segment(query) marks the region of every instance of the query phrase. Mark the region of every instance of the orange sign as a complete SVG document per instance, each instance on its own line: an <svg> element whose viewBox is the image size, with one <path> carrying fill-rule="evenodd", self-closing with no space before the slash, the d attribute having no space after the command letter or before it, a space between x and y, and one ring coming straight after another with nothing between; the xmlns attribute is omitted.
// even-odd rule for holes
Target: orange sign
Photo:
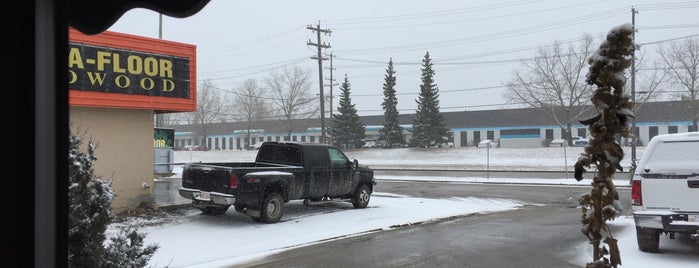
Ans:
<svg viewBox="0 0 699 268"><path fill-rule="evenodd" d="M68 63L69 71L70 105L81 106L144 109L152 109L158 112L173 112L194 111L196 107L196 46L192 45L169 41L113 32L105 32L95 35L85 35L71 28L69 34L69 54Z"/></svg>

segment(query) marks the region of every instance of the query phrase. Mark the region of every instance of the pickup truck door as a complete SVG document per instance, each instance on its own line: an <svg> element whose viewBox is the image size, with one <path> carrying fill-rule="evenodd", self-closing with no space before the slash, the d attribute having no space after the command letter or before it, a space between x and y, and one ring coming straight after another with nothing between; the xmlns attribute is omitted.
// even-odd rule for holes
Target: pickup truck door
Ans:
<svg viewBox="0 0 699 268"><path fill-rule="evenodd" d="M305 191L308 198L321 198L329 194L329 190L331 186L332 173L330 161L328 153L325 148L312 146L314 147L306 147L304 152L307 172L307 180L305 184Z"/></svg>
<svg viewBox="0 0 699 268"><path fill-rule="evenodd" d="M353 180L354 176L354 168L351 161L346 157L342 151L336 148L329 148L328 152L330 160L332 173L332 181L330 185L330 196L336 196L343 195L351 192L352 188L354 184Z"/></svg>

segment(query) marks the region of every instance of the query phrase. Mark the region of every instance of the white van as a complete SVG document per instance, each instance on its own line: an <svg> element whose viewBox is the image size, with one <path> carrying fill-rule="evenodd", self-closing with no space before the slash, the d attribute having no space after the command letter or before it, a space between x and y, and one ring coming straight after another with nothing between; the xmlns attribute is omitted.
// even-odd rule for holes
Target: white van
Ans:
<svg viewBox="0 0 699 268"><path fill-rule="evenodd" d="M633 213L636 229L638 246L641 251L652 252L657 252L659 248L660 234L667 234L672 240L677 235L686 235L696 243L699 243L699 132L659 135L652 138L643 153L633 174L631 192Z"/></svg>

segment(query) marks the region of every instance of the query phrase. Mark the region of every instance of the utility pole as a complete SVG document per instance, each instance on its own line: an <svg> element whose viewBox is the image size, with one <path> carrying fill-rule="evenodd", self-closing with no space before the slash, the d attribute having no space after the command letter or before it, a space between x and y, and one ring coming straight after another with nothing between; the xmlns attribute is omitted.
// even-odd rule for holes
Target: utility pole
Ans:
<svg viewBox="0 0 699 268"><path fill-rule="evenodd" d="M162 39L162 13L159 13L159 39Z"/></svg>
<svg viewBox="0 0 699 268"><path fill-rule="evenodd" d="M636 128L636 105L635 76L636 71L635 68L635 52L637 48L635 42L635 35L636 31L635 24L635 15L639 12L633 7L631 8L632 18L632 25L633 29L632 34L632 40L634 43L634 49L632 54L631 75L630 73L631 81L631 97L634 104L634 117L632 117L632 139L633 137L631 152L632 164L636 164L636 148L638 140L638 132Z"/></svg>
<svg viewBox="0 0 699 268"><path fill-rule="evenodd" d="M324 87L322 69L322 61L328 59L322 57L322 49L332 47L328 44L321 43L321 33L325 34L330 35L331 31L328 29L320 29L320 22L314 27L310 25L305 28L312 31L317 34L317 43L314 43L309 40L306 45L308 45L317 47L317 56L312 56L311 59L315 59L318 61L319 75L320 106L321 122L321 131L320 144L326 144L325 110L325 106Z"/></svg>
<svg viewBox="0 0 699 268"><path fill-rule="evenodd" d="M155 125L157 126L155 127L163 127L164 125L164 114L160 113L155 115L156 119ZM162 39L162 13L159 13L159 19L158 34L158 38L161 39Z"/></svg>
<svg viewBox="0 0 699 268"><path fill-rule="evenodd" d="M335 70L333 67L333 58L335 57L332 52L327 56L330 60L330 67L328 68L330 72L330 76L329 81L329 85L330 93L329 91L330 99L329 105L330 129L332 129L333 125L333 117L332 119L333 111L333 86L338 84L335 84L335 80L333 74L333 70ZM333 138L332 134L329 134L329 143L333 145Z"/></svg>

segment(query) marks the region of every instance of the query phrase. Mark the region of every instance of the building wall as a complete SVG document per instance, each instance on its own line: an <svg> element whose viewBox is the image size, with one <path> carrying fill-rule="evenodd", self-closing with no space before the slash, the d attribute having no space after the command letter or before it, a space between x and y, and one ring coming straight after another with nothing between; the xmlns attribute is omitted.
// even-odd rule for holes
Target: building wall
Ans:
<svg viewBox="0 0 699 268"><path fill-rule="evenodd" d="M509 139L501 139L499 144L501 144L499 146L503 148L533 148L542 147L542 142L540 138L513 138Z"/></svg>
<svg viewBox="0 0 699 268"><path fill-rule="evenodd" d="M545 147L550 146L550 142L555 139L565 138L565 131L553 122L549 124L542 124L538 117L528 116L520 119L512 126L505 126L495 121L491 127L486 123L480 123L476 126L463 122L456 116L451 116L452 122L448 122L449 129L453 134L453 147L468 147L475 146L480 140L491 139L500 143L500 147L508 148L523 147ZM669 116L672 120L659 119L656 121L637 123L639 146L645 145L656 135L668 133L682 133L692 131L691 121L681 121L682 116ZM299 142L305 137L308 142L319 142L319 128L309 127L305 133L294 133L300 137ZM587 126L575 123L571 128L572 136L579 136L586 139L591 139ZM193 140L192 132L179 132L175 129L176 143L180 147ZM368 140L377 138L381 125L366 125L366 133ZM279 140L280 134L283 141L286 134L274 133L272 129L261 129L264 133L265 139ZM412 127L411 125L402 125L406 141L410 139ZM654 104L666 111L674 107L672 101L661 105ZM618 138L618 142L624 146L631 146L631 139ZM370 122L379 122L383 120L380 116L368 116ZM230 135L223 133L214 133L220 135L241 139L239 135ZM499 110L489 111L498 119ZM463 112L463 117L469 117L468 112ZM231 129L236 129L235 125L231 122ZM527 125L527 120L531 120L532 125ZM222 149L233 149L228 146ZM183 129L189 129L186 125Z"/></svg>
<svg viewBox="0 0 699 268"><path fill-rule="evenodd" d="M115 196L111 207L116 214L138 206L142 203L153 205L154 158L153 133L154 129L153 110L120 109L104 108L70 107L70 126L72 132L82 137L84 147L91 138L97 146L96 152L95 174L103 179L111 179Z"/></svg>
<svg viewBox="0 0 699 268"><path fill-rule="evenodd" d="M292 132L292 134L289 138L288 133L259 133L250 135L251 144L246 146L246 134L236 134L236 133L224 135L211 135L201 142L196 142L197 138L191 133L176 133L174 144L176 150L181 149L186 145L190 145L201 144L206 146L210 150L246 150L251 145L262 141L295 141L302 142L319 143L320 139L320 134L311 132L301 133Z"/></svg>
<svg viewBox="0 0 699 268"><path fill-rule="evenodd" d="M453 133L453 143L454 147L474 147L481 141L486 139L490 139L499 142L501 138L500 135L500 130L492 129L478 129L474 130L473 128L453 128L449 130Z"/></svg>

